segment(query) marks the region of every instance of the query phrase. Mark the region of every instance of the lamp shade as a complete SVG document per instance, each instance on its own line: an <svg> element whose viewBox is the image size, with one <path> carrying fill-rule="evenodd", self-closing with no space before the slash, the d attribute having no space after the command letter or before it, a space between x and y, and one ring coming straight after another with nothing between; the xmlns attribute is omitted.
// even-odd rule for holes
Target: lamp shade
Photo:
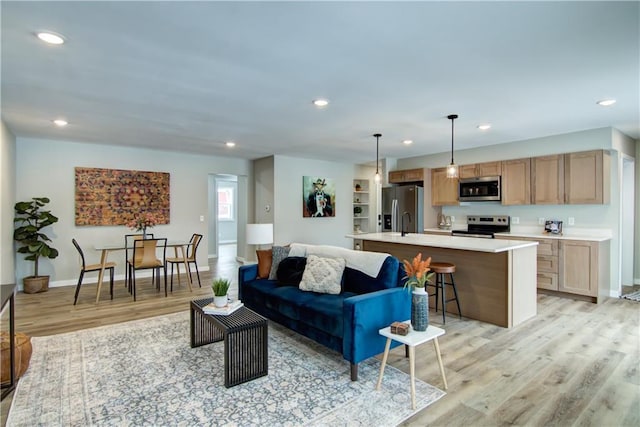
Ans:
<svg viewBox="0 0 640 427"><path fill-rule="evenodd" d="M247 224L246 230L246 234L247 244L254 245L270 244L273 243L273 224Z"/></svg>

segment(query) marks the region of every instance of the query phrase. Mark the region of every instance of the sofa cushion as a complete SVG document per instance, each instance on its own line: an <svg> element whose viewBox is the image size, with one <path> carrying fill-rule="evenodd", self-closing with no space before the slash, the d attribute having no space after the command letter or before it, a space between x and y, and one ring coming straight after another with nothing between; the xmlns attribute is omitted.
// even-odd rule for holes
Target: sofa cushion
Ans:
<svg viewBox="0 0 640 427"><path fill-rule="evenodd" d="M272 262L270 271L269 276L269 280L277 280L277 269L281 261L287 257L289 253L290 249L289 247L277 246L272 246Z"/></svg>
<svg viewBox="0 0 640 427"><path fill-rule="evenodd" d="M306 292L314 296L313 300L303 301L300 312L301 322L327 333L333 336L342 337L344 333L344 325L343 304L345 299L355 295L353 293L329 294L324 294L312 293Z"/></svg>
<svg viewBox="0 0 640 427"><path fill-rule="evenodd" d="M362 294L381 290L398 286L398 275L399 263L396 257L387 257L383 263L377 277L372 277L358 270L348 267L345 268L343 281L344 285L344 291L352 292L356 294Z"/></svg>
<svg viewBox="0 0 640 427"><path fill-rule="evenodd" d="M301 280L306 266L306 257L288 257L283 260L280 263L277 270L277 278L279 285L286 285L299 286Z"/></svg>
<svg viewBox="0 0 640 427"><path fill-rule="evenodd" d="M341 258L325 258L314 255L310 255L307 259L306 266L299 286L301 290L322 293L335 294L339 294L342 289L341 285L343 273L345 268L345 260Z"/></svg>
<svg viewBox="0 0 640 427"><path fill-rule="evenodd" d="M270 272L272 263L272 248L267 250L256 250L256 254L258 259L258 269L257 278L261 278L265 279L269 277Z"/></svg>

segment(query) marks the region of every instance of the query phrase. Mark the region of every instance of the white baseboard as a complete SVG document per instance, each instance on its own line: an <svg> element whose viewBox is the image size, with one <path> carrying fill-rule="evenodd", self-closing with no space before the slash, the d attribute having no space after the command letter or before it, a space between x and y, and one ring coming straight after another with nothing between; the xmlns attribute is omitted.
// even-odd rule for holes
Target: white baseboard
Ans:
<svg viewBox="0 0 640 427"><path fill-rule="evenodd" d="M75 279L54 281L50 281L49 286L51 288L67 286L77 286L77 278ZM89 277L85 276L83 279L83 284L90 284L97 283L98 279L97 275ZM136 277L152 277L152 270L143 270L136 273ZM115 281L124 280L125 278L124 274L117 274L113 277ZM105 271L105 275L103 279L103 285L109 281L109 273ZM210 269L208 265L199 267L199 271L209 271ZM196 273L195 267L191 267L191 272ZM22 286L19 286L19 290L22 290ZM185 271L182 268L181 271Z"/></svg>

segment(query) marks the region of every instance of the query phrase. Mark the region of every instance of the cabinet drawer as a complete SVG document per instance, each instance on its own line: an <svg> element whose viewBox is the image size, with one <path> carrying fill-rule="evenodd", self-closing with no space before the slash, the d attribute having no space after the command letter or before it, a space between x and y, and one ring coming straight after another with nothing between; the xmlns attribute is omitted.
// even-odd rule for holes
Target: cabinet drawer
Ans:
<svg viewBox="0 0 640 427"><path fill-rule="evenodd" d="M540 272L540 270L537 274L537 287L542 289L553 290L558 291L558 274L556 273Z"/></svg>
<svg viewBox="0 0 640 427"><path fill-rule="evenodd" d="M538 255L551 256L558 256L558 250L559 246L558 244L558 240L545 239L543 240L539 240L539 244L537 250Z"/></svg>
<svg viewBox="0 0 640 427"><path fill-rule="evenodd" d="M559 260L558 256L552 256L538 255L537 260L537 268L538 272L542 272L559 273Z"/></svg>

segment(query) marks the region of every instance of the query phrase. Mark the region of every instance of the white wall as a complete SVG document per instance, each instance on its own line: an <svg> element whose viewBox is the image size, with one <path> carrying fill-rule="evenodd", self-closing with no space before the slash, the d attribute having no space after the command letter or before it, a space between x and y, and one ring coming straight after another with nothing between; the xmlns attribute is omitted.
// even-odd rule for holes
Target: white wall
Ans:
<svg viewBox="0 0 640 427"><path fill-rule="evenodd" d="M313 244L326 244L351 248L353 243L351 239L344 237L352 232L352 210L353 180L358 167L352 164L346 164L282 156L274 156L274 190L275 202L273 207L274 217L274 240L277 245L299 242ZM334 202L335 217L317 218L303 218L303 204L304 200L302 184L303 176L309 176L333 179L336 185L336 194ZM256 209L261 210L258 205Z"/></svg>
<svg viewBox="0 0 640 427"><path fill-rule="evenodd" d="M187 240L194 233L204 234L202 248L208 248L208 175L220 173L242 175L250 175L249 161L239 159L187 154L154 150L60 141L17 138L16 180L17 184L16 195L17 200L28 200L32 197L45 196L51 199L49 209L61 219L46 232L53 240L52 245L60 251L60 256L53 260L41 260L40 267L43 274L51 274L52 286L76 283L78 272L77 254L70 241L74 236L84 249L90 261L98 261L98 252L91 250L94 244L119 244L130 230L123 226L88 226L76 227L75 222L75 167L91 167L166 172L170 173L171 202L170 206L171 212L170 224L153 227L152 232L157 236L167 237L171 240ZM16 266L17 277L21 278L30 273L31 265L18 258ZM122 252L115 252L109 258L118 264L116 273L122 275L124 271L124 256ZM201 250L198 254L198 264L205 269L207 265L207 251ZM205 218L204 222L199 221L201 214Z"/></svg>
<svg viewBox="0 0 640 427"><path fill-rule="evenodd" d="M635 219L635 226L636 224L634 239L635 245L635 249L634 284L640 284L640 141L636 141L635 146Z"/></svg>
<svg viewBox="0 0 640 427"><path fill-rule="evenodd" d="M14 206L16 202L15 183L16 139L6 126L4 122L0 120L0 214L0 282L3 284L16 283L15 274L14 261L15 257L13 235L14 225L13 221L14 215Z"/></svg>
<svg viewBox="0 0 640 427"><path fill-rule="evenodd" d="M547 205L503 206L498 203L479 202L469 203L463 206L442 207L443 214L455 216L457 225L463 226L466 221L466 216L472 214L488 214L508 215L519 218L521 226L538 226L538 218L563 220L566 229L568 216L575 218L575 228L595 228L611 230L613 238L610 243L610 281L604 285L612 288L612 294L619 288L619 272L620 260L619 245L620 181L619 177L620 151L633 154L634 141L617 130L608 127L502 144L487 147L456 151L454 155L456 164L468 164L489 161L513 159L598 149L611 150L611 202L606 205ZM444 166L450 162L449 153L403 159L398 161L398 169L406 169L420 167L436 168ZM636 223L640 222L636 211Z"/></svg>

